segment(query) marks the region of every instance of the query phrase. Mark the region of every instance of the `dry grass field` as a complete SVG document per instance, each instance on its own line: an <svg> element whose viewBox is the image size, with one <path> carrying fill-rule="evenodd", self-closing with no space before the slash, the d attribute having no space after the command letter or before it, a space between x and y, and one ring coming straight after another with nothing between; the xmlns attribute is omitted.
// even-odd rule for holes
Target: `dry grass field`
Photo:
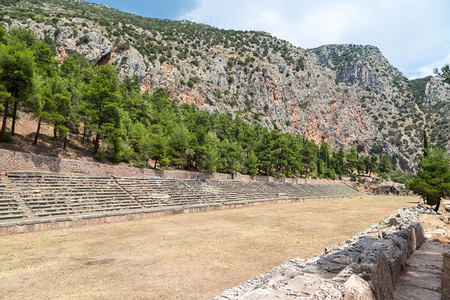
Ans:
<svg viewBox="0 0 450 300"><path fill-rule="evenodd" d="M330 247L361 231L402 207L414 206L419 198L375 196L363 196L352 198L308 201L300 203L280 204L269 204L245 208L184 215L178 215L154 219L91 226L0 237L0 299L207 299L219 294L224 290L256 276L294 257L306 258L323 251L324 247Z"/></svg>

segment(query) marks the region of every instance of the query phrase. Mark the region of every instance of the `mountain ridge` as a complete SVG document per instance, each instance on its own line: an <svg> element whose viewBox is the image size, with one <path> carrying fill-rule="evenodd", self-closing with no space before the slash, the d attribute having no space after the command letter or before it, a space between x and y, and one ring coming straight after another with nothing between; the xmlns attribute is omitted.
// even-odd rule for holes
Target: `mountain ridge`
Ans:
<svg viewBox="0 0 450 300"><path fill-rule="evenodd" d="M2 0L0 4L9 13L0 20L7 27L25 27L31 30L41 39L55 39L59 61L74 53L85 55L96 64L110 63L117 66L120 78L138 76L142 91L153 91L160 87L167 89L171 95L183 102L193 104L209 112L227 112L233 115L240 115L250 123L259 123L271 129L277 128L285 132L298 133L318 143L325 141L335 148L343 147L348 150L352 146L361 145L365 153L372 153L380 148L391 155L391 162L405 170L413 170L421 144L421 132L425 129L431 131L431 141L440 146L449 149L448 134L441 129L448 124L448 118L441 124L440 113L448 110L448 85L432 79L427 83L424 93L427 105L412 94L411 82L385 58L377 47L369 45L325 45L311 49L300 48L264 32L227 30L188 21L175 21L148 18L126 13L101 5L92 4L79 0L19 1L14 5L9 1Z"/></svg>

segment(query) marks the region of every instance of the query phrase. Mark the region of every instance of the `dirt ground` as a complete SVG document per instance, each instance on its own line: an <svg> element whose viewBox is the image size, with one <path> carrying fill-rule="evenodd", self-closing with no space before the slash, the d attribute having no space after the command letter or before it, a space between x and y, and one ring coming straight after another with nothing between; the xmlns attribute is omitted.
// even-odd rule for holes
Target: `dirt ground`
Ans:
<svg viewBox="0 0 450 300"><path fill-rule="evenodd" d="M13 142L0 144L0 148L11 150L44 155L55 156L63 158L75 159L89 161L94 161L94 158L91 152L83 150L81 139L81 135L69 134L68 144L66 150L62 149L63 145L62 140L57 139L53 139L53 127L42 122L39 138L37 145L33 144L34 139L37 127L37 121L29 114L19 111L16 127L16 133ZM11 119L9 119L8 129L9 131ZM88 146L92 145L88 142Z"/></svg>
<svg viewBox="0 0 450 300"><path fill-rule="evenodd" d="M450 243L450 231L448 223L447 225L448 219L448 212L444 209L440 210L441 215L446 215L447 217L446 222L445 222L435 215L428 215L426 214L420 215L419 219L421 222L425 230L425 236L430 239L442 243L446 243L446 244Z"/></svg>
<svg viewBox="0 0 450 300"><path fill-rule="evenodd" d="M253 207L165 217L154 219L83 227L0 237L0 299L7 299L165 299L208 299L231 287L235 286L295 257L306 258L323 251L324 247L330 247L361 231L402 207L413 206L418 202L419 198L376 196L359 196L354 198L306 201L301 203L279 204L269 204Z"/></svg>

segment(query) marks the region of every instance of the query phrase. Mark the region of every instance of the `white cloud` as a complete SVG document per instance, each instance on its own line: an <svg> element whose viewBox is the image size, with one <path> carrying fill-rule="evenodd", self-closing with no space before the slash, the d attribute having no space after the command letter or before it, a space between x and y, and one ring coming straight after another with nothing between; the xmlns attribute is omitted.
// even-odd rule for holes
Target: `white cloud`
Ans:
<svg viewBox="0 0 450 300"><path fill-rule="evenodd" d="M411 77L410 75L410 79L414 79L428 76L429 75L433 74L434 69L440 69L445 65L450 63L450 52L444 57L434 62L421 66L416 69L416 73L414 73Z"/></svg>
<svg viewBox="0 0 450 300"><path fill-rule="evenodd" d="M442 0L373 0L369 1L351 0L275 0L201 0L198 8L179 17L227 29L260 30L269 32L275 36L287 40L300 47L309 48L325 44L336 43L371 44L377 46L390 61L408 76L419 72L418 67L437 61L449 52L450 38L450 21L448 15L450 8L450 1Z"/></svg>

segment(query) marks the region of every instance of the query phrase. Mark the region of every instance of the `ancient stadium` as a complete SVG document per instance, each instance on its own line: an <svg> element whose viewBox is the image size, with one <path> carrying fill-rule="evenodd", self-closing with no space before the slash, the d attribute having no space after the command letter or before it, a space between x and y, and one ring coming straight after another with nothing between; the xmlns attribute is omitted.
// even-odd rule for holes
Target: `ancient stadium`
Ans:
<svg viewBox="0 0 450 300"><path fill-rule="evenodd" d="M366 196L342 182L304 180L292 183L270 177L250 178L219 174L214 175L180 171L165 171L145 170L49 157L0 149L2 157L0 167L5 171L1 174L0 223L1 244L0 259L0 296L5 299L58 298L87 298L206 299L268 299L275 297L289 299L289 294L306 299L323 299L335 292L361 299L386 299L395 293L394 289L408 257L423 241L423 227L417 222L417 212L410 211L379 221L401 208L415 206L419 199L415 197ZM372 268L363 272L369 279L362 280L352 266L350 253L360 253L360 260L368 260L369 253L378 259L365 263ZM362 252L352 252L355 247L363 247Z"/></svg>

